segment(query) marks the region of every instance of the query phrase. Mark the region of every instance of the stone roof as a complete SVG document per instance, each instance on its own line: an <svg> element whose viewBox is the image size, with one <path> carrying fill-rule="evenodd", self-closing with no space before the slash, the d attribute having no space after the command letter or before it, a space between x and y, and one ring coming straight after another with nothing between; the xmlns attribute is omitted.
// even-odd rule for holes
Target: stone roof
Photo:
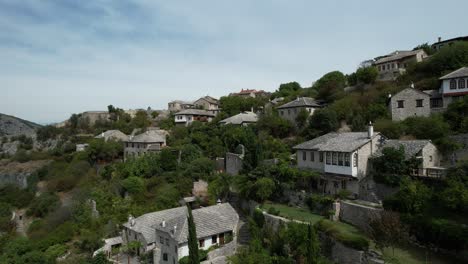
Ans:
<svg viewBox="0 0 468 264"><path fill-rule="evenodd" d="M256 113L250 112L244 112L233 116L220 121L219 123L226 124L240 125L244 123L256 123L258 119L258 115Z"/></svg>
<svg viewBox="0 0 468 264"><path fill-rule="evenodd" d="M391 97L393 97L399 94L400 93L404 92L402 91L410 90L425 96L429 96L430 98L431 94L429 94L429 93L425 91L421 91L417 89L411 87L407 87L409 88L406 88L400 91L393 96Z"/></svg>
<svg viewBox="0 0 468 264"><path fill-rule="evenodd" d="M166 142L166 138L167 132L163 130L149 130L145 132L135 136L128 139L128 142L151 143L156 142Z"/></svg>
<svg viewBox="0 0 468 264"><path fill-rule="evenodd" d="M313 107L321 107L321 106L314 98L306 97L301 97L291 101L276 108L280 109L287 108L304 107L308 106Z"/></svg>
<svg viewBox="0 0 468 264"><path fill-rule="evenodd" d="M375 64L379 64L388 62L393 61L400 60L407 57L414 56L418 53L424 50L418 49L420 50L406 51L396 51L386 56L376 59Z"/></svg>
<svg viewBox="0 0 468 264"><path fill-rule="evenodd" d="M183 206L175 208L146 214L132 220L135 224L131 225L131 220L123 225L124 226L143 235L147 243L151 243L156 242L156 230L159 230L170 233L175 239L179 243L187 242L188 235L187 210L187 206ZM234 230L236 228L239 218L238 214L229 203L225 203L193 210L192 213L196 227L197 235L198 238L211 236L217 234ZM163 220L165 225L163 227Z"/></svg>
<svg viewBox="0 0 468 264"><path fill-rule="evenodd" d="M468 67L463 67L461 68L456 70L446 75L441 77L440 80L456 78L464 77L468 77Z"/></svg>
<svg viewBox="0 0 468 264"><path fill-rule="evenodd" d="M106 141L111 139L119 141L124 141L128 140L128 136L122 132L118 130L108 130L94 137L97 138L102 138L106 140Z"/></svg>
<svg viewBox="0 0 468 264"><path fill-rule="evenodd" d="M426 145L431 143L431 141L429 140L385 140L382 145L376 152L373 156L381 156L383 148L389 147L398 149L402 146L404 147L405 153L405 158L408 159L417 155Z"/></svg>
<svg viewBox="0 0 468 264"><path fill-rule="evenodd" d="M193 105L193 102L178 100L174 100L169 102L170 103L176 103L188 105Z"/></svg>
<svg viewBox="0 0 468 264"><path fill-rule="evenodd" d="M431 98L435 98L442 97L442 95L439 90L424 90L423 92L430 95Z"/></svg>
<svg viewBox="0 0 468 264"><path fill-rule="evenodd" d="M175 115L190 115L207 116L213 117L216 116L212 113L208 111L200 109L186 109L176 113Z"/></svg>
<svg viewBox="0 0 468 264"><path fill-rule="evenodd" d="M219 104L219 101L217 99L210 96L206 96L202 97L195 101L194 104L196 101L203 100L204 100L212 104Z"/></svg>
<svg viewBox="0 0 468 264"><path fill-rule="evenodd" d="M359 148L367 143L371 140L368 136L368 132L343 132L339 133L333 132L302 143L293 147L293 149L302 150L334 151L339 152L351 152ZM375 132L372 138L374 138L381 133Z"/></svg>

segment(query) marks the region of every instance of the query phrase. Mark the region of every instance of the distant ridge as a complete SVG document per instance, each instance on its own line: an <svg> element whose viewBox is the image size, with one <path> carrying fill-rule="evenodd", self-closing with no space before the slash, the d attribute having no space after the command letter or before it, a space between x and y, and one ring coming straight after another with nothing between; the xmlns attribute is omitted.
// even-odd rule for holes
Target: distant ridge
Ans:
<svg viewBox="0 0 468 264"><path fill-rule="evenodd" d="M37 129L41 127L41 125L35 123L30 121L25 120L12 116L0 113L0 136L15 136L22 135L31 136L35 134Z"/></svg>

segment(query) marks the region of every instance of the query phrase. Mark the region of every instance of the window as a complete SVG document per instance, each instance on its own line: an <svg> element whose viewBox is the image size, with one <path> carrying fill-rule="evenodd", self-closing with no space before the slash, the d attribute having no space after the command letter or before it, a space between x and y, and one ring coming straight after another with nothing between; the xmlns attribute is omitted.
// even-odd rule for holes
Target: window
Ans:
<svg viewBox="0 0 468 264"><path fill-rule="evenodd" d="M163 244L164 244L164 239L161 235L160 237L160 243Z"/></svg>
<svg viewBox="0 0 468 264"><path fill-rule="evenodd" d="M281 117L282 116L284 115L284 111L282 109L280 112Z"/></svg>
<svg viewBox="0 0 468 264"><path fill-rule="evenodd" d="M134 233L134 239L137 239L137 233Z"/></svg>
<svg viewBox="0 0 468 264"><path fill-rule="evenodd" d="M341 187L342 189L346 189L346 180L342 180L341 183Z"/></svg>
<svg viewBox="0 0 468 264"><path fill-rule="evenodd" d="M349 167L350 165L350 155L349 153L345 153L344 156L344 165Z"/></svg>
<svg viewBox="0 0 468 264"><path fill-rule="evenodd" d="M423 99L417 99L416 102L416 107L423 107Z"/></svg>
<svg viewBox="0 0 468 264"><path fill-rule="evenodd" d="M356 167L358 166L358 153L357 152L353 154L353 166Z"/></svg>
<svg viewBox="0 0 468 264"><path fill-rule="evenodd" d="M297 114L297 108L294 108L294 113Z"/></svg>
<svg viewBox="0 0 468 264"><path fill-rule="evenodd" d="M168 254L167 253L163 253L163 259L164 261L168 261Z"/></svg>
<svg viewBox="0 0 468 264"><path fill-rule="evenodd" d="M302 154L303 159L305 162L307 158L307 154L306 151L303 151Z"/></svg>
<svg viewBox="0 0 468 264"><path fill-rule="evenodd" d="M338 164L339 166L343 166L343 153L338 153Z"/></svg>
<svg viewBox="0 0 468 264"><path fill-rule="evenodd" d="M456 80L452 79L451 81L450 79L450 89L456 89Z"/></svg>
<svg viewBox="0 0 468 264"><path fill-rule="evenodd" d="M165 239L166 245L170 246L168 245L171 245L169 243L169 239L167 238Z"/></svg>
<svg viewBox="0 0 468 264"><path fill-rule="evenodd" d="M323 156L323 152L319 152L319 161L322 162L323 162L324 157Z"/></svg>
<svg viewBox="0 0 468 264"><path fill-rule="evenodd" d="M332 161L333 165L337 165L338 163L338 154L337 152L333 152Z"/></svg>
<svg viewBox="0 0 468 264"><path fill-rule="evenodd" d="M290 115L290 109L288 109L288 115Z"/></svg>
<svg viewBox="0 0 468 264"><path fill-rule="evenodd" d="M404 100L398 100L397 103L397 107L400 108L404 108Z"/></svg>
<svg viewBox="0 0 468 264"><path fill-rule="evenodd" d="M314 162L315 160L315 153L316 152L312 151L310 153L310 161Z"/></svg>
<svg viewBox="0 0 468 264"><path fill-rule="evenodd" d="M458 82L458 88L460 89L464 89L466 87L465 84L465 79L459 79Z"/></svg>
<svg viewBox="0 0 468 264"><path fill-rule="evenodd" d="M429 161L432 162L433 160L432 154L430 157L429 155Z"/></svg>
<svg viewBox="0 0 468 264"><path fill-rule="evenodd" d="M377 67L379 72L380 70L381 72L381 66L380 65Z"/></svg>
<svg viewBox="0 0 468 264"><path fill-rule="evenodd" d="M206 240L202 239L200 240L199 241L199 247L202 248L205 246L205 241Z"/></svg>
<svg viewBox="0 0 468 264"><path fill-rule="evenodd" d="M212 237L212 244L216 244L217 242L217 236L215 235L213 236Z"/></svg>
<svg viewBox="0 0 468 264"><path fill-rule="evenodd" d="M134 143L132 143L132 148L134 148Z"/></svg>
<svg viewBox="0 0 468 264"><path fill-rule="evenodd" d="M333 181L334 187L335 189L338 188L339 185L337 181Z"/></svg>
<svg viewBox="0 0 468 264"><path fill-rule="evenodd" d="M326 164L331 164L331 152L326 152Z"/></svg>
<svg viewBox="0 0 468 264"><path fill-rule="evenodd" d="M443 102L442 98L431 98L430 101L430 107L433 108L438 108L443 107Z"/></svg>

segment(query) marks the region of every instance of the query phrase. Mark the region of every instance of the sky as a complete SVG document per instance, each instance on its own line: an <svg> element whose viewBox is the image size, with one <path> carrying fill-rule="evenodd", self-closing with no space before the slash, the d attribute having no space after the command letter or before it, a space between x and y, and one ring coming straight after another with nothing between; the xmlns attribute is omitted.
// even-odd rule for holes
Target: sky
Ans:
<svg viewBox="0 0 468 264"><path fill-rule="evenodd" d="M335 0L320 1L282 0L201 0L193 1L169 0L0 0L0 112L43 124L65 120L73 113L95 110L106 110L109 104L126 109L144 108L165 109L170 100L193 100L205 95L218 97L247 88L275 91L281 83L296 81L306 88L327 72L337 70L347 73L354 72L361 61L398 50L411 49L422 43L434 43L439 36L445 39L468 34L467 20L468 0L427 1Z"/></svg>

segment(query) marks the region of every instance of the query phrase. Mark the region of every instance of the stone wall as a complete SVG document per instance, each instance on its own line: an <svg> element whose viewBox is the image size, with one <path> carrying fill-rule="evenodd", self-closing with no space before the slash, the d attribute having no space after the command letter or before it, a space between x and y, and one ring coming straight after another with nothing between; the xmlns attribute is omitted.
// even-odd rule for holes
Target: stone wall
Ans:
<svg viewBox="0 0 468 264"><path fill-rule="evenodd" d="M340 221L346 222L355 226L363 230L368 230L368 224L372 218L380 214L383 209L379 208L375 208L380 205L367 202L365 202L369 205L359 204L358 203L344 200L339 203L341 204L340 209ZM359 202L365 203L364 200Z"/></svg>
<svg viewBox="0 0 468 264"><path fill-rule="evenodd" d="M226 160L225 158L226 166L226 173L232 175L238 175L241 170L242 170L243 166L243 160L240 154L230 153L226 153Z"/></svg>
<svg viewBox="0 0 468 264"><path fill-rule="evenodd" d="M391 98L390 107L392 116L392 120L396 121L400 121L405 119L409 117L420 116L428 117L430 114L430 95L414 89L408 88L398 93ZM417 107L416 100L422 100L422 107ZM403 101L403 107L399 108L398 105L398 101Z"/></svg>
<svg viewBox="0 0 468 264"><path fill-rule="evenodd" d="M237 249L237 241L234 240L229 243L228 243L217 249L208 252L208 258L207 262L210 263L210 260L217 259L215 258L230 256L235 254Z"/></svg>
<svg viewBox="0 0 468 264"><path fill-rule="evenodd" d="M9 162L5 160L0 161L0 187L10 184L17 186L22 189L26 189L33 181L37 180L34 176L36 171L46 165L51 161L42 160L44 161L31 161L23 163L13 162Z"/></svg>

